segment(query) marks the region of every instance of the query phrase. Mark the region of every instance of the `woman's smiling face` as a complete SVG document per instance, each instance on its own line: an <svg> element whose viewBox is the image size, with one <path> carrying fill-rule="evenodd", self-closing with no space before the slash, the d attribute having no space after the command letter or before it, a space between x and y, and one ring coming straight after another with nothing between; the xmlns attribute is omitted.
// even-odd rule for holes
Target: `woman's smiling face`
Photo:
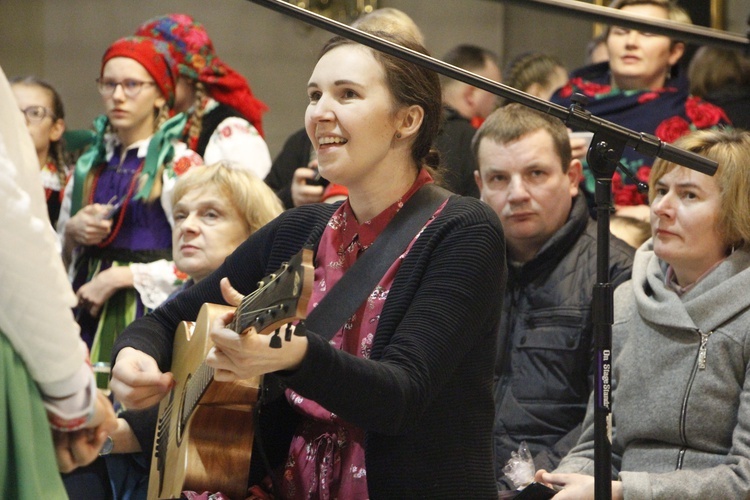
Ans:
<svg viewBox="0 0 750 500"><path fill-rule="evenodd" d="M321 175L332 182L351 188L356 185L363 185L390 167L387 158L390 152L399 121L392 96L386 82L383 67L375 58L370 49L357 45L347 44L335 48L323 55L316 65L308 84L308 93L310 100L305 117L306 130L318 154L318 162Z"/></svg>

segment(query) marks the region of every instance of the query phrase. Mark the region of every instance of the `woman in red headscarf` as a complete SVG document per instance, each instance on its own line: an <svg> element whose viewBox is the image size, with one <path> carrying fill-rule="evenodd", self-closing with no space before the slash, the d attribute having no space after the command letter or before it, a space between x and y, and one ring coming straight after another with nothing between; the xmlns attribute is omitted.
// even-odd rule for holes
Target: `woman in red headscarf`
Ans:
<svg viewBox="0 0 750 500"><path fill-rule="evenodd" d="M113 342L121 330L131 321L149 311L148 300L135 288L132 266L171 257L171 192L177 176L202 160L199 156L177 140L185 124L185 116L180 114L171 118L174 99L176 67L166 43L143 37L129 37L115 41L104 54L97 84L107 113L94 121L96 132L94 143L78 161L71 180L68 184L58 224L63 246L63 257L70 263L74 289L79 299L76 317L81 327L81 335L91 348L92 363L108 363ZM106 387L106 377L101 377L100 386Z"/></svg>
<svg viewBox="0 0 750 500"><path fill-rule="evenodd" d="M183 132L183 139L191 149L202 155L208 165L222 160L230 160L249 169L261 179L265 178L271 167L271 157L263 136L261 117L268 107L254 96L245 78L221 60L216 54L211 40L203 25L186 14L169 14L148 20L138 28L136 34L168 42L171 46L178 64L179 74L176 81L176 96L174 108L176 112L187 112L188 121Z"/></svg>

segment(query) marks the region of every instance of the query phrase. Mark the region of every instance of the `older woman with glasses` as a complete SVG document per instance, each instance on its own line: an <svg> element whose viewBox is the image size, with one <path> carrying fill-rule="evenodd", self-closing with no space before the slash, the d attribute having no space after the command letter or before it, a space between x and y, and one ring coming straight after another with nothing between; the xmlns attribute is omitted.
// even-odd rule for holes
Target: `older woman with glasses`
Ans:
<svg viewBox="0 0 750 500"><path fill-rule="evenodd" d="M62 237L64 257L71 265L73 285L79 300L77 316L83 338L90 345L92 362L108 363L112 344L121 330L130 322L148 311L143 295L148 292L149 275L135 272L132 264L152 262L162 258L171 259L171 191L178 175L194 164L203 163L200 157L175 140L186 123L183 114L171 117L177 69L166 44L147 38L132 37L117 40L105 52L97 84L107 113L95 120L96 141L79 160L67 189L58 229ZM104 378L99 385L107 387Z"/></svg>
<svg viewBox="0 0 750 500"><path fill-rule="evenodd" d="M15 78L11 80L11 87L19 107L25 116L27 126L33 141L39 161L50 221L55 225L60 211L63 192L69 172L69 164L62 135L65 130L64 109L61 97L50 84L33 76Z"/></svg>

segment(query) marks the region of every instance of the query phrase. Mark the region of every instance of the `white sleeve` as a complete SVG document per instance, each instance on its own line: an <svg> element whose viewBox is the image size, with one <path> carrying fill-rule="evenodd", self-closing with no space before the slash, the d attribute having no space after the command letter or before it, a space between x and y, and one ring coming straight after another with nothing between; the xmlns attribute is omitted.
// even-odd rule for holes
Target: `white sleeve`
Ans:
<svg viewBox="0 0 750 500"><path fill-rule="evenodd" d="M154 309L162 303L175 291L184 283L184 279L178 274L173 262L162 259L160 260L145 264L137 263L130 264L129 266L133 275L133 285L140 295L142 301L147 308Z"/></svg>
<svg viewBox="0 0 750 500"><path fill-rule="evenodd" d="M175 140L172 143L174 150L173 160L163 169L162 180L162 189L160 197L160 202L170 225L170 227L174 228L172 198L178 177L186 172L191 168L204 165L204 160L199 154L187 148L187 145L183 142Z"/></svg>
<svg viewBox="0 0 750 500"><path fill-rule="evenodd" d="M224 119L213 132L210 138L204 153L205 164L210 165L222 160L228 160L244 168L248 169L261 179L265 178L270 170L272 162L268 146L253 125L243 118L234 117Z"/></svg>
<svg viewBox="0 0 750 500"><path fill-rule="evenodd" d="M0 328L24 361L32 377L39 385L44 395L51 397L66 397L89 389L91 376L81 369L88 356L85 344L81 339L72 311L77 301L67 278L57 246L57 239L48 217L35 150L22 116L15 106L0 106L0 243ZM16 102L4 73L0 69L0 102Z"/></svg>

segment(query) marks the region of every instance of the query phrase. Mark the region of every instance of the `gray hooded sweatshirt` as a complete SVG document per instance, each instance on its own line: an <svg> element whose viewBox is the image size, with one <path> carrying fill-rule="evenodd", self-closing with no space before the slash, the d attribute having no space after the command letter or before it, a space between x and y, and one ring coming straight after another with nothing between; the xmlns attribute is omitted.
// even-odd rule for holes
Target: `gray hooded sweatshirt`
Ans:
<svg viewBox="0 0 750 500"><path fill-rule="evenodd" d="M655 256L649 239L636 253L631 280L618 287L614 296L612 403L613 439L613 477L622 481L625 499L731 499L750 498L750 379L747 375L750 367L750 253L740 250L733 253L681 297L665 285L666 265ZM581 438L555 472L594 474L594 430L593 407L590 401Z"/></svg>

